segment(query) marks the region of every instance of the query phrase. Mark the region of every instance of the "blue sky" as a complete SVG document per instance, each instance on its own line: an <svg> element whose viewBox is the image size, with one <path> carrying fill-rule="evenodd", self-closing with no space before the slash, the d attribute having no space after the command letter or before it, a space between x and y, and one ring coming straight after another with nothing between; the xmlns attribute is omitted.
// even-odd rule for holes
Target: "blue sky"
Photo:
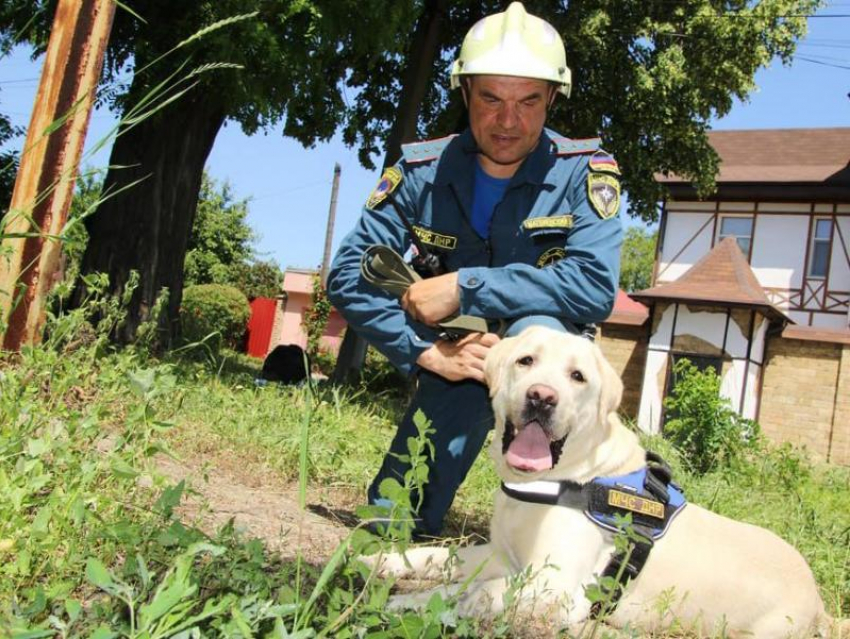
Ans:
<svg viewBox="0 0 850 639"><path fill-rule="evenodd" d="M282 137L278 130L246 137L237 126L230 124L220 132L208 162L208 171L219 180L229 180L238 198L249 198L249 222L260 237L256 248L263 257L275 259L282 267L316 267L321 263L331 192L334 164L339 163L342 169L333 246L335 250L343 236L356 222L363 203L379 177L377 173L363 169L359 164L355 150L346 148L338 139L306 150L296 142ZM775 61L756 75L757 90L746 103L736 102L730 114L713 124L716 129L784 128L850 126L850 18L816 18L809 19L809 34L801 43L794 63L786 67ZM40 71L40 60L30 61L26 50L20 48L0 61L0 111L11 116L16 124L27 125ZM114 118L106 110L93 113L88 140L99 140L114 124ZM835 0L817 15L850 15L850 0ZM106 166L109 156L103 152L89 160L89 166Z"/></svg>

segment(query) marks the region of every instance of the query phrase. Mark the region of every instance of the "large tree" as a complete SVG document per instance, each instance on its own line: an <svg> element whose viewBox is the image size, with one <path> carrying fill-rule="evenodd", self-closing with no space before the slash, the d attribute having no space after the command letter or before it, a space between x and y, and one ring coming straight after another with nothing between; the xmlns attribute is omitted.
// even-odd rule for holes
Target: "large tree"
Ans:
<svg viewBox="0 0 850 639"><path fill-rule="evenodd" d="M168 319L175 320L181 297L184 256L201 185L204 164L222 125L229 120L249 134L281 124L282 133L308 145L331 138L346 115L344 80L351 65L368 66L372 57L404 47L397 34L409 28L414 16L411 3L388 0L128 0L122 3L133 11L118 9L104 67L104 80L108 90L101 96L115 111L125 116L156 93L161 105L184 88L190 90L140 121L126 122L112 148L104 190L113 195L85 222L90 238L83 260L83 270L108 273L113 292L121 293L133 269L141 275L120 340L131 340L139 324L148 318L161 288L170 288ZM56 1L0 0L0 28L7 32L27 25L29 40L43 46ZM231 19L251 13L251 19ZM166 56L180 42L180 49Z"/></svg>

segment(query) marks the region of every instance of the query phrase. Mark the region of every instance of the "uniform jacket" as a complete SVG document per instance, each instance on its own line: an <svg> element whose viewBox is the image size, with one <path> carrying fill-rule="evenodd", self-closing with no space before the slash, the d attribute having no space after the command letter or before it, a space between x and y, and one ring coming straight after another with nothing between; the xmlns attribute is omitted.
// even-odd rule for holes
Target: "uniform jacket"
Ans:
<svg viewBox="0 0 850 639"><path fill-rule="evenodd" d="M392 193L425 245L441 254L449 271L458 271L460 292L460 313L494 319L508 319L531 315L552 315L580 324L602 321L610 314L617 291L622 227L618 215L599 213L590 200L589 185L611 170L618 172L612 158L598 149L598 140L572 141L544 129L540 143L515 173L502 200L493 213L489 239L483 240L470 224L477 145L469 129L461 135L405 146L398 166L403 178ZM334 259L328 280L328 297L350 325L404 373L416 371L416 358L437 340L436 330L410 319L393 297L360 278L361 253L370 245L385 244L403 255L411 245L411 239L393 207L386 200L365 209L355 228L344 239Z"/></svg>

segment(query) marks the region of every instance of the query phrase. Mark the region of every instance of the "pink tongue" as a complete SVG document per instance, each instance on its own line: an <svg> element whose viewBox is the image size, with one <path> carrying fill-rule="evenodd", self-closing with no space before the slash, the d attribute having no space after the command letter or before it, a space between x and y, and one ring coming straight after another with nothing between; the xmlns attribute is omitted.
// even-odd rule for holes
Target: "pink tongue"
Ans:
<svg viewBox="0 0 850 639"><path fill-rule="evenodd" d="M532 421L521 429L509 446L506 457L507 464L519 470L528 471L539 471L551 469L553 464L549 439L538 422Z"/></svg>

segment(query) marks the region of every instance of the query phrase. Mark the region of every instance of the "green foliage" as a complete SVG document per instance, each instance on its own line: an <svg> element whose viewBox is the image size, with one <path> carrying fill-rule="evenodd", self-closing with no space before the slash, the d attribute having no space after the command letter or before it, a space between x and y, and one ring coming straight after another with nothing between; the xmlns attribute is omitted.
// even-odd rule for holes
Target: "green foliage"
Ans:
<svg viewBox="0 0 850 639"><path fill-rule="evenodd" d="M13 126L6 115L0 113L0 219L5 215L10 203L19 161L19 154L15 151L3 149L8 143L22 133L21 129Z"/></svg>
<svg viewBox="0 0 850 639"><path fill-rule="evenodd" d="M645 228L637 226L631 226L626 230L621 251L621 259L619 283L620 288L629 293L642 290L650 287L651 283L655 257L655 249L658 235L657 231L651 232Z"/></svg>
<svg viewBox="0 0 850 639"><path fill-rule="evenodd" d="M307 346L308 353L312 356L320 352L320 341L326 330L332 307L327 295L326 289L318 274L314 274L312 281L312 296L311 305L303 319L303 325L308 337Z"/></svg>
<svg viewBox="0 0 850 639"><path fill-rule="evenodd" d="M664 404L668 416L664 426L664 433L681 452L690 470L698 474L708 472L720 466L735 464L740 461L744 453L753 446L758 436L758 425L751 420L739 416L732 408L728 399L720 396L720 378L712 367L700 372L689 360L683 358L676 362L673 371L676 381L672 394L665 399Z"/></svg>
<svg viewBox="0 0 850 639"><path fill-rule="evenodd" d="M256 237L247 223L248 200L234 200L231 185L226 181L220 184L204 173L193 225L188 244L184 268L185 286L204 284L232 284L232 269L254 256L251 246Z"/></svg>
<svg viewBox="0 0 850 639"><path fill-rule="evenodd" d="M187 287L184 293L180 313L183 338L189 342L211 341L216 352L221 344L236 348L241 344L250 316L250 306L246 297L242 292L232 286L213 284L205 284Z"/></svg>
<svg viewBox="0 0 850 639"><path fill-rule="evenodd" d="M573 71L574 84L571 98L555 102L548 125L562 134L580 138L602 135L605 148L618 157L632 212L646 220L657 219L657 203L665 193L653 174L673 172L696 180L702 194L711 191L718 161L705 136L713 120L729 113L735 98L745 101L755 89L754 74L778 56L786 65L792 58L798 41L806 32L806 17L825 4L824 0L672 0L661 2L630 0L553 3L549 0L525 0L526 10L549 21L564 38L568 63ZM421 90L425 98L413 117L419 137L435 137L455 131L464 121L461 94L450 91L446 61L456 58L458 48L467 30L481 17L505 9L505 2L489 1L443 3L435 64L414 90ZM354 114L344 130L346 143L359 143L361 163L371 164L370 154L378 153L403 96L399 96L399 79L404 77L405 66L421 52L408 50L405 57L390 52L353 71L350 81L363 86L353 103Z"/></svg>
<svg viewBox="0 0 850 639"><path fill-rule="evenodd" d="M233 265L230 270L228 282L242 291L250 299L261 297L274 299L282 293L283 274L277 263L272 260L261 260L253 258L249 261Z"/></svg>

